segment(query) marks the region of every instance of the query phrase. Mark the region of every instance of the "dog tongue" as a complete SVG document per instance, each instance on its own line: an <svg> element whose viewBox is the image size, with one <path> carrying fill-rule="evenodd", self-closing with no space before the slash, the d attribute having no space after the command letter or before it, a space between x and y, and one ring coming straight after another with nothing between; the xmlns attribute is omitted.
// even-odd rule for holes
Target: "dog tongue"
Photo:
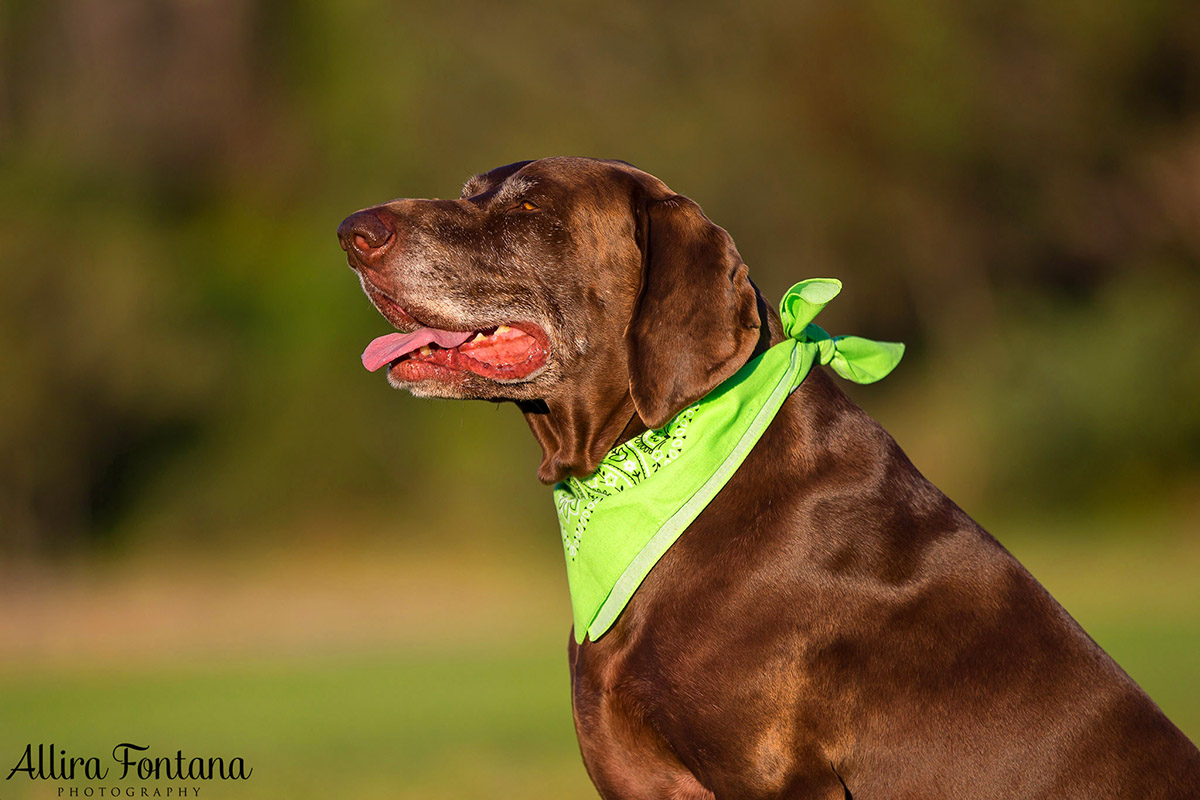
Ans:
<svg viewBox="0 0 1200 800"><path fill-rule="evenodd" d="M365 368L373 372L397 358L431 343L435 343L444 348L448 349L456 347L469 339L474 332L455 332L429 328L421 328L410 333L393 333L376 338L367 347L362 355L362 362Z"/></svg>

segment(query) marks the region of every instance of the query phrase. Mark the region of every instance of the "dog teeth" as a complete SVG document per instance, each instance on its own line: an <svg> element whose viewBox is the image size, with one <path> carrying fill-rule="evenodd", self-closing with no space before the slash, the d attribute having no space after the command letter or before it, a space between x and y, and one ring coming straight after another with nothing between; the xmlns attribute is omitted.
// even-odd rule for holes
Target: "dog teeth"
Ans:
<svg viewBox="0 0 1200 800"><path fill-rule="evenodd" d="M488 338L483 333L479 332L470 342L474 343L486 340Z"/></svg>
<svg viewBox="0 0 1200 800"><path fill-rule="evenodd" d="M418 352L422 356L430 356L432 352L431 348L427 345L420 348Z"/></svg>
<svg viewBox="0 0 1200 800"><path fill-rule="evenodd" d="M504 325L501 325L497 327L495 332L497 335L507 333L512 329L508 326Z"/></svg>

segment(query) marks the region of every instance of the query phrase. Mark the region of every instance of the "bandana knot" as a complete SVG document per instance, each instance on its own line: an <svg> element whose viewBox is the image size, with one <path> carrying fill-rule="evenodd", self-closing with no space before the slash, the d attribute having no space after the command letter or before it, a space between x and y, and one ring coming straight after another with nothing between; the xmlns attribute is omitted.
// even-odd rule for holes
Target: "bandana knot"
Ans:
<svg viewBox="0 0 1200 800"><path fill-rule="evenodd" d="M818 278L796 283L785 295L780 306L785 334L794 340L816 346L815 360L822 365L828 365L844 379L863 384L876 382L891 372L899 362L904 352L903 343L881 342L854 336L832 336L812 321L828 303L840 293L842 285L838 279Z"/></svg>

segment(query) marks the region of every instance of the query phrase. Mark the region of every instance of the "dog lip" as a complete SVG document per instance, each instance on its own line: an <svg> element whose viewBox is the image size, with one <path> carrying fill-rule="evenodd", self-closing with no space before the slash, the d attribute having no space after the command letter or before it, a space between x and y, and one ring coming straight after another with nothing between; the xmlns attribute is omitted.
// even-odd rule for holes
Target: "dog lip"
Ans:
<svg viewBox="0 0 1200 800"><path fill-rule="evenodd" d="M369 299L383 317L401 333L406 334L425 328L462 333L483 331L506 325L530 336L541 353L541 363L529 374L514 378L512 382L522 382L534 379L544 371L550 355L550 342L546 331L537 323L530 321L505 321L475 325L464 324L445 327L427 324L409 312L390 294L362 275L362 286ZM428 364L429 367L439 367L434 373L441 373L443 380L476 371L464 368L457 368L441 365ZM401 359L395 359L389 366L389 376L395 370ZM510 381L498 376L480 376L503 383Z"/></svg>
<svg viewBox="0 0 1200 800"><path fill-rule="evenodd" d="M482 336L484 331L503 327L519 332L533 341L523 362L499 363L478 359L474 354L455 347L431 345L434 358L444 351L449 354L440 361L425 360L431 355L429 348L420 348L426 358L417 358L415 350L391 360L388 366L388 376L393 385L430 380L454 381L470 374L498 383L522 383L535 379L546 369L549 353L548 336L535 322L521 321L482 326L471 329ZM364 354L364 366L368 363Z"/></svg>
<svg viewBox="0 0 1200 800"><path fill-rule="evenodd" d="M421 327L430 327L417 319L389 294L381 289L372 282L364 278L363 283L364 290L372 303L385 319L401 332L410 333Z"/></svg>

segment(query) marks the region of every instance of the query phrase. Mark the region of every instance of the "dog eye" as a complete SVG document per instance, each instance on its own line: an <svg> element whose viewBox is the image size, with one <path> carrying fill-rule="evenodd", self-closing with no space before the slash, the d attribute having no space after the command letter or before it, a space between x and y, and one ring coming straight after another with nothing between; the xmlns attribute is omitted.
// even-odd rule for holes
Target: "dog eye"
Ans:
<svg viewBox="0 0 1200 800"><path fill-rule="evenodd" d="M530 211L537 210L539 207L531 201L525 200L520 203L518 208L525 211Z"/></svg>

